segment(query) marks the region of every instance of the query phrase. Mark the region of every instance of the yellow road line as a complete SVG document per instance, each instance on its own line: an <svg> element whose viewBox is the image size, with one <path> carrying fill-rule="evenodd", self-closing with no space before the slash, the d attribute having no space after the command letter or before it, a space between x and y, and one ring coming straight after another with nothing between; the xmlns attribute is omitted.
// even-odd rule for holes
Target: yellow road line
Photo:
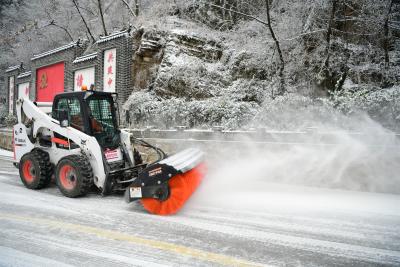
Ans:
<svg viewBox="0 0 400 267"><path fill-rule="evenodd" d="M27 222L50 226L63 229L67 229L73 231L86 234L93 234L103 238L111 239L120 241L124 241L149 247L165 251L196 258L205 261L213 262L219 264L229 266L264 266L264 265L224 255L187 247L171 243L138 237L133 235L122 233L115 231L77 224L68 223L60 221L40 218L35 218L4 213L0 213L0 219L7 220L11 220Z"/></svg>

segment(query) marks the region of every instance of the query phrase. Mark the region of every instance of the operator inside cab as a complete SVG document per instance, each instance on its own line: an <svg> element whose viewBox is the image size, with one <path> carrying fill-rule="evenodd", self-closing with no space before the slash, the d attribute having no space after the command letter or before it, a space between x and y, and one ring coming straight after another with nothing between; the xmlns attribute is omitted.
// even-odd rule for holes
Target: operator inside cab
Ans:
<svg viewBox="0 0 400 267"><path fill-rule="evenodd" d="M101 124L93 115L90 105L88 105L88 113L90 121L90 123L93 133L99 133L103 132L103 128ZM87 91L87 87L86 85L82 85L81 90L83 91Z"/></svg>
<svg viewBox="0 0 400 267"><path fill-rule="evenodd" d="M93 133L99 133L103 132L103 128L101 123L93 116L92 111L90 106L88 106L88 110L90 121L91 126Z"/></svg>

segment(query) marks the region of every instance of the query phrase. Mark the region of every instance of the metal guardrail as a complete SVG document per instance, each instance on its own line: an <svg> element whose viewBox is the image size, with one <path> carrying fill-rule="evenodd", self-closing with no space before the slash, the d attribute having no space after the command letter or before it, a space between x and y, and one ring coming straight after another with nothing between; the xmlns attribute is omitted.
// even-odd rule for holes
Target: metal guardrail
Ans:
<svg viewBox="0 0 400 267"><path fill-rule="evenodd" d="M344 140L344 136L348 137L353 140L363 140L367 145L374 146L393 146L400 147L400 134L382 133L368 134L357 132L333 132L321 131L317 128L308 128L303 131L271 131L264 128L244 130L223 130L218 127L211 129L187 129L184 127L179 127L167 130L148 127L143 129L123 129L132 133L136 138L151 139L161 142L164 140L169 143L190 142L213 143L242 143L246 142L261 143L288 144L332 145L338 144L342 144ZM2 148L11 149L12 130L9 128L0 128L0 145Z"/></svg>
<svg viewBox="0 0 400 267"><path fill-rule="evenodd" d="M11 133L12 131L12 129L10 128L0 128L0 134L2 132L7 133Z"/></svg>
<svg viewBox="0 0 400 267"><path fill-rule="evenodd" d="M12 148L12 129L8 128L0 128L0 148L8 150L11 150Z"/></svg>
<svg viewBox="0 0 400 267"><path fill-rule="evenodd" d="M386 145L389 138L393 138L397 140L400 147L400 134L380 133L368 134L357 132L334 132L320 131L316 128L309 128L303 131L268 131L262 128L258 129L227 131L219 129L200 130L194 129L181 128L167 130L151 128L139 129L125 129L133 134L135 138L153 139L177 141L182 140L190 141L213 142L250 142L273 143L284 143L325 144L327 145L343 143L343 136L349 137L355 140L364 140L368 143L375 146Z"/></svg>
<svg viewBox="0 0 400 267"><path fill-rule="evenodd" d="M5 161L11 161L9 162L13 161L13 158L11 157L0 155L0 160Z"/></svg>

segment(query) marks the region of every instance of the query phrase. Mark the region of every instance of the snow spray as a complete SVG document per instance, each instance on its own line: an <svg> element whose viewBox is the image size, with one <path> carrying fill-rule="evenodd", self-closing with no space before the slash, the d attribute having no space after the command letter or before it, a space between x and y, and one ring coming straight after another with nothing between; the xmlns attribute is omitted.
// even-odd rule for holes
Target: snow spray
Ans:
<svg viewBox="0 0 400 267"><path fill-rule="evenodd" d="M325 124L318 124L318 127L302 132L277 132L273 135L274 141L268 142L256 141L244 138L236 142L223 141L204 146L209 151L208 156L209 173L193 199L192 204L213 204L225 202L236 207L253 205L257 202L279 201L275 198L258 197L276 192L282 194L282 185L287 191L290 186L295 187L300 186L302 191L307 190L326 188L337 190L389 193L400 194L400 145L398 136L379 125L366 115L356 117L352 123L357 132L350 132L339 127ZM293 134L290 141L286 141L288 134Z"/></svg>

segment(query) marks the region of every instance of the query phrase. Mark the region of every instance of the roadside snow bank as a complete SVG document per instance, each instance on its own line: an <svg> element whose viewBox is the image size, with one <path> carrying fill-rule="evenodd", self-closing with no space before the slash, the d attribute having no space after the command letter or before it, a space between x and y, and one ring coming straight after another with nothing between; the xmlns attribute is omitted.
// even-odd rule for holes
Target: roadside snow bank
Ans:
<svg viewBox="0 0 400 267"><path fill-rule="evenodd" d="M11 151L6 150L2 149L0 149L0 156L2 156L12 158L13 156L13 152Z"/></svg>

